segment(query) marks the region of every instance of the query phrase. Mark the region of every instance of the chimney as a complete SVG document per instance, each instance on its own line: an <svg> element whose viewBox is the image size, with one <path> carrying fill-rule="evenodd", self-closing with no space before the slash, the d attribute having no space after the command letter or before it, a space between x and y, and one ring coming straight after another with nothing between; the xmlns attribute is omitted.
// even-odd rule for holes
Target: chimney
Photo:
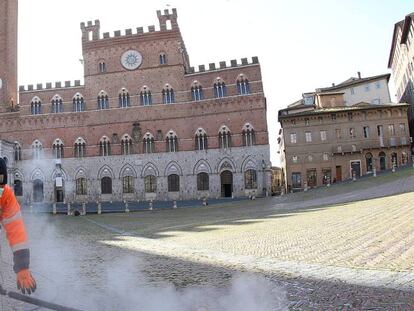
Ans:
<svg viewBox="0 0 414 311"><path fill-rule="evenodd" d="M335 85L335 83L332 83L332 87L336 86Z"/></svg>
<svg viewBox="0 0 414 311"><path fill-rule="evenodd" d="M361 72L358 71L357 73L358 75L358 79L361 79Z"/></svg>

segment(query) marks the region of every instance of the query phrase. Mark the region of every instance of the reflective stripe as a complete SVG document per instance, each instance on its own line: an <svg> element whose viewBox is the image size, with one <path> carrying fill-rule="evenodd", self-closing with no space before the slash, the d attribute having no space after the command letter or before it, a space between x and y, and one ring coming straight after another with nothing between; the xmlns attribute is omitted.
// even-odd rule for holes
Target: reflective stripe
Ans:
<svg viewBox="0 0 414 311"><path fill-rule="evenodd" d="M3 219L1 222L3 225L6 225L18 219L21 219L22 217L20 210L19 212L18 212L13 216L12 217Z"/></svg>
<svg viewBox="0 0 414 311"><path fill-rule="evenodd" d="M24 249L28 249L28 243L27 243L23 242L25 243L21 243L11 246L12 252L16 252L16 251Z"/></svg>

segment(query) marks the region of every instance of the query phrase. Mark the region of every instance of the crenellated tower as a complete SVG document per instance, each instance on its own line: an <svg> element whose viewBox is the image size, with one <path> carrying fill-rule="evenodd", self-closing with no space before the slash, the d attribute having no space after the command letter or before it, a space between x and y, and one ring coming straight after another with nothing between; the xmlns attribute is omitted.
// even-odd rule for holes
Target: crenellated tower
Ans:
<svg viewBox="0 0 414 311"><path fill-rule="evenodd" d="M16 108L17 100L17 45L18 23L18 0L0 0L0 111L2 112L14 110Z"/></svg>

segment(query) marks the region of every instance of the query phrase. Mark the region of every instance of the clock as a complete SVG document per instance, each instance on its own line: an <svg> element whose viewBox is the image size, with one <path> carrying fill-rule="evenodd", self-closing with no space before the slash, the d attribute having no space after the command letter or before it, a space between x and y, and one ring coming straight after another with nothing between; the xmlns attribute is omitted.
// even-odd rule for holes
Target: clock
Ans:
<svg viewBox="0 0 414 311"><path fill-rule="evenodd" d="M124 52L121 57L121 62L124 68L128 70L134 70L138 68L141 65L142 61L142 56L138 51L134 50L129 50L125 52Z"/></svg>

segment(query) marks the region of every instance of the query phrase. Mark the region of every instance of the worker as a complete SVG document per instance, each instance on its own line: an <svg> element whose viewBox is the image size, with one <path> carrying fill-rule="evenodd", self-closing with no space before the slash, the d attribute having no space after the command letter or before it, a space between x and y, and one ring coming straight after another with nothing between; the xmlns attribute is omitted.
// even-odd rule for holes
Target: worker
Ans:
<svg viewBox="0 0 414 311"><path fill-rule="evenodd" d="M27 293L29 295L36 290L36 283L29 269L30 257L30 253L28 247L28 240L18 201L17 200L11 187L7 183L7 168L5 160L0 157L0 220L1 224L5 230L7 239L13 253L13 269L16 274L17 280L17 287L23 294Z"/></svg>

